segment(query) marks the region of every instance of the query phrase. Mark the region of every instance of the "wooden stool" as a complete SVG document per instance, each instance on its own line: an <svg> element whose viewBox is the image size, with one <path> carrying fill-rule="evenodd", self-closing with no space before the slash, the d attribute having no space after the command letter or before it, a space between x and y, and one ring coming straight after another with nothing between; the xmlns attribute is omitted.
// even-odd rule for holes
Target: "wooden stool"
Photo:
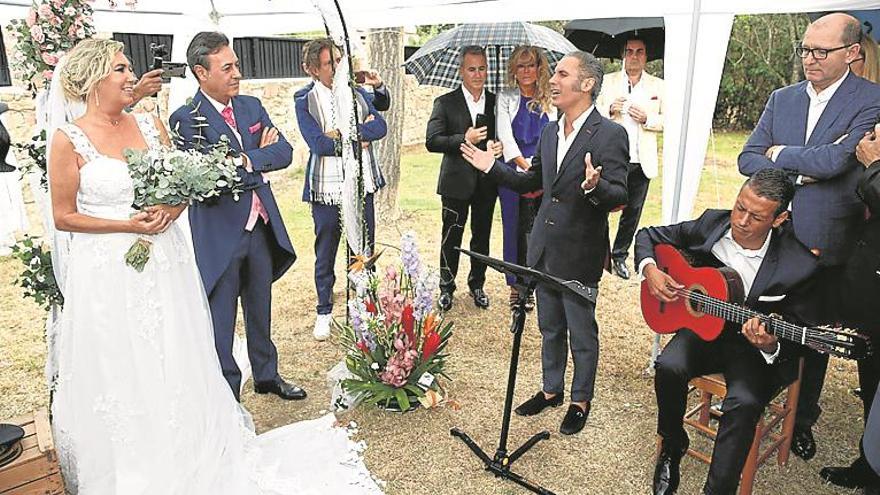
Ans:
<svg viewBox="0 0 880 495"><path fill-rule="evenodd" d="M756 426L755 435L742 472L739 495L751 495L757 469L776 451L777 465L786 465L789 456L800 388L803 365L803 357L798 364L796 379L786 387L780 389L770 403ZM727 391L725 382L721 374L713 374L695 378L690 381L691 389L699 391L699 401L694 407L686 411L683 424L694 428L702 435L714 441L717 435L717 428L709 423L711 418L719 419L723 415L721 411L712 407L712 397L725 398ZM687 454L707 464L711 463L711 454L702 452L693 448L689 448Z"/></svg>

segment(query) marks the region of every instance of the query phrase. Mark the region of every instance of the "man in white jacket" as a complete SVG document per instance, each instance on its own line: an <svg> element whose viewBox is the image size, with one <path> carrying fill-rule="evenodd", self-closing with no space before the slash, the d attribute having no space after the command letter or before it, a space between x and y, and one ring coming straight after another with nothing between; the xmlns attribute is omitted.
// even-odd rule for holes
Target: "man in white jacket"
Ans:
<svg viewBox="0 0 880 495"><path fill-rule="evenodd" d="M658 175L658 163L657 136L663 129L663 110L664 80L646 73L647 53L645 41L633 36L625 42L622 52L623 70L609 74L605 78L602 91L597 100L596 107L603 115L624 126L629 138L630 166L628 178L628 201L622 213L611 253L613 270L616 275L627 280L630 274L625 262L636 231L647 194L650 180Z"/></svg>

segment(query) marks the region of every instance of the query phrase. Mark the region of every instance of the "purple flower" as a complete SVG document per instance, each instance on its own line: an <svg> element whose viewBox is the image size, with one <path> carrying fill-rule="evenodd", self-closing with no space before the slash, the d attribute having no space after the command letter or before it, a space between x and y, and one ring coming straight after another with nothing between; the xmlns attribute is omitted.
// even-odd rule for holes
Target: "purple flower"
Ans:
<svg viewBox="0 0 880 495"><path fill-rule="evenodd" d="M415 235L413 231L407 231L401 238L401 259L403 263L405 273L412 279L418 278L421 268L421 262L416 241Z"/></svg>

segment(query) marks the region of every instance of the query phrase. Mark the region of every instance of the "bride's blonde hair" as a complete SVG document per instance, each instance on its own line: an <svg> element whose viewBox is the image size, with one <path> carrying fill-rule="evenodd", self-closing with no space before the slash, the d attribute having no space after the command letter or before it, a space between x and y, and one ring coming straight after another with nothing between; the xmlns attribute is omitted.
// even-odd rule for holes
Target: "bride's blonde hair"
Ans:
<svg viewBox="0 0 880 495"><path fill-rule="evenodd" d="M118 41L107 39L92 39L81 40L67 55L67 60L60 74L62 87L67 98L76 101L85 101L88 96L97 83L109 75L112 69L112 61L116 54L124 51L124 44Z"/></svg>

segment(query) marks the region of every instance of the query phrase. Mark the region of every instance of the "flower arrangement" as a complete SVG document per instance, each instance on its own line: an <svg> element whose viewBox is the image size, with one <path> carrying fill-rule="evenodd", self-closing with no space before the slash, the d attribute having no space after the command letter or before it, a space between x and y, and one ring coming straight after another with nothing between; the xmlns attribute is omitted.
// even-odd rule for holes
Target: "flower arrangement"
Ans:
<svg viewBox="0 0 880 495"><path fill-rule="evenodd" d="M46 138L46 130L44 129L32 137L30 141L24 144L14 143L13 146L17 149L24 151L28 155L21 172L40 172L40 184L43 189L47 190L48 179L47 178L47 166L46 149L47 145Z"/></svg>
<svg viewBox="0 0 880 495"><path fill-rule="evenodd" d="M41 0L32 5L28 11L26 18L12 20L7 29L14 39L15 47L12 53L11 67L27 84L29 89L35 94L40 90L47 88L59 59L65 54L79 41L93 36L95 32L92 17L93 10L88 0Z"/></svg>
<svg viewBox="0 0 880 495"><path fill-rule="evenodd" d="M342 389L364 402L407 411L417 400L427 406L434 405L442 399L439 378L447 378L445 367L448 356L444 351L452 334L453 323L443 321L443 317L433 311L434 298L438 285L438 277L424 268L421 262L413 233L408 231L401 239L401 268L387 267L381 276L363 267L353 272L351 277L356 289L356 297L349 302L350 323L335 322L339 332L340 340L346 351L345 364L352 377L342 380Z"/></svg>
<svg viewBox="0 0 880 495"><path fill-rule="evenodd" d="M241 179L229 155L228 142L225 138L216 145L199 149L153 149L141 150L125 149L124 154L129 166L129 173L133 182L135 207L139 209L160 204L177 205L188 202L203 201L229 191L238 199ZM141 272L150 258L151 242L144 236L140 236L125 255L126 263Z"/></svg>
<svg viewBox="0 0 880 495"><path fill-rule="evenodd" d="M24 269L17 279L18 285L24 289L25 296L31 298L41 307L48 311L54 305L63 306L63 297L57 284L52 267L51 253L43 244L30 237L26 237L12 247L13 255L23 263Z"/></svg>

